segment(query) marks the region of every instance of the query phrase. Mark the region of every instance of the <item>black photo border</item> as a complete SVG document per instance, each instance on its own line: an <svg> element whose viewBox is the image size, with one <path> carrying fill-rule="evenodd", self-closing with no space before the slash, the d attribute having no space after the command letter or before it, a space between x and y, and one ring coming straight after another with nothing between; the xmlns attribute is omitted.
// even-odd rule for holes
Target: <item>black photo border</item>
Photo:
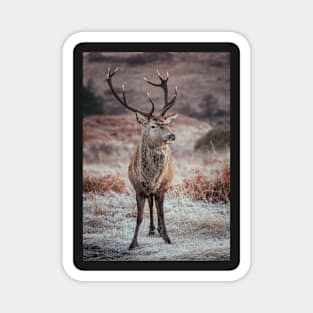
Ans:
<svg viewBox="0 0 313 313"><path fill-rule="evenodd" d="M73 230L73 243L74 247L73 252L73 261L75 266L80 270L152 270L190 271L201 270L233 270L237 268L240 262L240 154L240 50L236 44L229 42L179 42L175 43L153 42L121 42L117 43L109 42L104 43L96 42L90 42L86 43L80 43L74 48L73 55L74 65L73 63L74 97L73 105L74 113L74 161L74 169L73 181L74 185ZM82 124L83 118L81 105L83 88L83 52L103 52L205 52L230 52L230 146L231 182L230 207L231 205L230 256L230 261L83 261L83 241L82 220L83 216L82 203L82 133L83 129Z"/></svg>

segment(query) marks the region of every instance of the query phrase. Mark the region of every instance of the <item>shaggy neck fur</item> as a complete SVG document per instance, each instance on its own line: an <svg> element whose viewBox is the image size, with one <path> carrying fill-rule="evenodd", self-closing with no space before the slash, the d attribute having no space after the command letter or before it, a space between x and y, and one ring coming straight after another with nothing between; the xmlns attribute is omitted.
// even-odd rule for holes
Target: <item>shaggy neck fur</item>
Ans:
<svg viewBox="0 0 313 313"><path fill-rule="evenodd" d="M141 144L139 146L139 170L140 180L143 188L148 195L153 194L159 189L169 159L170 151L169 147L165 144L161 146L155 146L148 144L145 135L143 135Z"/></svg>

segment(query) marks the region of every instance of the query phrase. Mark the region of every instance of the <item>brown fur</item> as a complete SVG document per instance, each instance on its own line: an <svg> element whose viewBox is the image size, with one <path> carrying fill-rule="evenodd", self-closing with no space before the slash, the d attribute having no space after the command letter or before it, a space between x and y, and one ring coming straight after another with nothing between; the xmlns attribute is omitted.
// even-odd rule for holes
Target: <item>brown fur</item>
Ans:
<svg viewBox="0 0 313 313"><path fill-rule="evenodd" d="M173 178L173 162L171 152L167 145L160 148L151 148L145 144L140 144L132 158L130 163L128 173L129 179L137 192L141 192L148 196L152 194L156 194L161 188L165 193L170 188Z"/></svg>
<svg viewBox="0 0 313 313"><path fill-rule="evenodd" d="M131 249L138 245L137 240L138 231L142 220L144 201L148 199L150 211L150 224L149 235L154 235L155 228L153 218L153 201L155 200L158 216L158 231L167 243L171 243L165 227L163 208L164 196L166 192L171 186L174 174L173 169L173 161L170 149L166 139L174 134L168 126L171 121L167 121L163 118L142 119L136 119L145 127L142 134L141 142L137 148L130 162L128 172L129 179L135 189L138 209L137 219L137 223L133 240L130 246Z"/></svg>

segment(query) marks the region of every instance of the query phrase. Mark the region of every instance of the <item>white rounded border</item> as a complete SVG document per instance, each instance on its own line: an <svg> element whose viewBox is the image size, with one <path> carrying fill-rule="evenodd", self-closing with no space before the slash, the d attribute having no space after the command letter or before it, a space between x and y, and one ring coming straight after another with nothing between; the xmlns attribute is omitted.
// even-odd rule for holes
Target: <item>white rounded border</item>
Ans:
<svg viewBox="0 0 313 313"><path fill-rule="evenodd" d="M249 271L250 265L250 209L251 203L250 192L250 47L248 42L242 35L232 32L79 32L68 37L63 46L63 164L62 168L63 172L63 266L65 271L71 278L81 281L232 281L240 279ZM73 53L75 46L83 42L227 42L234 43L240 49L240 263L234 270L222 271L115 271L86 271L76 268L73 261Z"/></svg>

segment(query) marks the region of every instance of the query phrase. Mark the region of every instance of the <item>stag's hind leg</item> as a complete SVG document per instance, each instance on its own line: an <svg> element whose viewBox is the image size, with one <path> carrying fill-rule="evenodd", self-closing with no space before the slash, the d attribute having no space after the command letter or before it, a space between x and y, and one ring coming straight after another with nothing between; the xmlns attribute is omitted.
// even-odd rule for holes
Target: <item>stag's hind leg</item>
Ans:
<svg viewBox="0 0 313 313"><path fill-rule="evenodd" d="M153 196L150 196L148 199L150 214L150 223L149 232L149 236L153 236L155 233L155 229L153 215Z"/></svg>
<svg viewBox="0 0 313 313"><path fill-rule="evenodd" d="M158 225L157 229L160 235L162 236L162 231L163 233L161 223L159 216L159 214L157 218L158 220Z"/></svg>
<svg viewBox="0 0 313 313"><path fill-rule="evenodd" d="M137 208L137 219L136 226L133 239L129 247L129 250L135 248L137 245L138 247L137 238L139 229L141 222L142 224L143 216L144 206L145 202L145 198L141 196L138 194L136 194Z"/></svg>
<svg viewBox="0 0 313 313"><path fill-rule="evenodd" d="M171 241L167 233L164 217L164 209L163 205L164 201L164 192L161 193L155 196L155 199L157 210L159 224L158 229L165 242L170 244L171 242Z"/></svg>
<svg viewBox="0 0 313 313"><path fill-rule="evenodd" d="M158 222L157 230L159 233L162 238L163 236L163 231L162 224L160 218L159 211L157 208L157 224ZM157 207L157 203L155 200L156 205Z"/></svg>

